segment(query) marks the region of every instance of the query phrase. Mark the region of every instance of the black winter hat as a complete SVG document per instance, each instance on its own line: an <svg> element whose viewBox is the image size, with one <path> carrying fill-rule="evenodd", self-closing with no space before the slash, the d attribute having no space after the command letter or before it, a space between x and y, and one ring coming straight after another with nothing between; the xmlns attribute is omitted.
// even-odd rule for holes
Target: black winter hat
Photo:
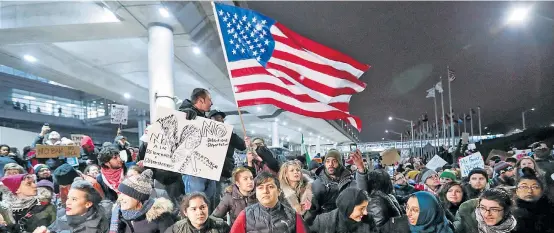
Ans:
<svg viewBox="0 0 554 233"><path fill-rule="evenodd" d="M64 163L56 169L54 170L53 175L57 185L71 185L75 178L80 176L76 170L70 165L66 163Z"/></svg>
<svg viewBox="0 0 554 233"><path fill-rule="evenodd" d="M475 168L471 170L468 175L467 178L470 179L473 174L481 174L487 179L489 179L488 175L486 171L487 170L485 170L481 168Z"/></svg>

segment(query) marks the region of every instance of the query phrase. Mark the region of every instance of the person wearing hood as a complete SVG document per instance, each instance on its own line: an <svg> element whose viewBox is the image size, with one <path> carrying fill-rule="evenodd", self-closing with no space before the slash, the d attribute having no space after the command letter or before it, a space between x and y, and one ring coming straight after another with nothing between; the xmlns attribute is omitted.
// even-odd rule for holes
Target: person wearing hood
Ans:
<svg viewBox="0 0 554 233"><path fill-rule="evenodd" d="M85 160L87 162L84 164L89 165L94 164L98 165L98 156L99 150L95 146L93 141L91 137L84 135L86 136L83 136L80 142L81 148L81 159Z"/></svg>
<svg viewBox="0 0 554 233"><path fill-rule="evenodd" d="M514 216L517 220L516 233L537 232L550 233L554 232L554 223L551 219L554 214L554 210L552 205L548 200L545 194L545 185L541 178L538 177L533 169L526 167L522 170L522 174L518 182L516 189L516 208L514 212Z"/></svg>
<svg viewBox="0 0 554 233"><path fill-rule="evenodd" d="M444 209L443 209L434 194L424 191L420 191L413 194L408 200L406 209L410 230L413 233L453 233L452 227L445 215Z"/></svg>
<svg viewBox="0 0 554 233"><path fill-rule="evenodd" d="M132 176L124 180L118 187L120 194L118 202L112 211L109 232L118 233L118 232L135 233L163 233L176 221L172 214L174 206L171 201L165 198L159 198L155 199L150 197L153 188L151 182L153 174L152 170L147 169L139 176Z"/></svg>
<svg viewBox="0 0 554 233"><path fill-rule="evenodd" d="M24 174L19 174L2 178L2 189L8 189L3 191L3 199L0 205L0 209L3 209L8 214L3 218L10 232L15 233L20 233L31 232L39 226L48 226L56 219L56 208L50 203L44 203L39 201L39 197L37 195L37 184L34 175Z"/></svg>
<svg viewBox="0 0 554 233"><path fill-rule="evenodd" d="M63 213L48 229L52 232L60 232L69 231L73 233L104 233L108 231L109 223L109 219L107 219L104 208L99 205L102 199L100 195L92 185L91 183L79 177L72 183L69 191L68 196Z"/></svg>
<svg viewBox="0 0 554 233"><path fill-rule="evenodd" d="M181 211L185 218L177 222L166 230L165 233L228 233L230 229L229 225L225 222L219 219L213 217L209 217L208 212L209 201L203 193L194 192L186 195L183 199L181 206Z"/></svg>
<svg viewBox="0 0 554 233"><path fill-rule="evenodd" d="M254 178L252 172L248 168L242 167L238 167L233 171L232 175L234 183L226 188L222 200L216 208L212 214L212 216L219 218L224 218L228 213L230 217L230 221L231 225L235 220L241 211L242 211L248 206L256 203L257 202L254 191Z"/></svg>
<svg viewBox="0 0 554 233"><path fill-rule="evenodd" d="M313 180L307 175L302 174L301 167L298 162L294 161L288 161L281 166L279 174L279 180L281 184L282 188L282 192L284 197L290 206L296 210L300 215L304 215L309 208L310 210L312 198L312 184Z"/></svg>
<svg viewBox="0 0 554 233"><path fill-rule="evenodd" d="M494 168L496 176L492 179L491 186L491 188L495 188L501 186L511 187L515 186L516 182L514 178L515 174L513 166L503 161L501 161L496 164L495 164Z"/></svg>
<svg viewBox="0 0 554 233"><path fill-rule="evenodd" d="M368 213L368 196L366 192L357 188L348 188L340 193L336 200L336 204L337 208L331 211L317 216L310 227L310 232L319 233L341 233L345 232L354 233L358 233L375 232L375 226L373 219Z"/></svg>
<svg viewBox="0 0 554 233"><path fill-rule="evenodd" d="M463 184L464 191L465 192L469 200L470 199L478 198L480 194L484 191L488 189L488 176L487 171L481 168L473 168L469 173L467 177L467 179L464 185Z"/></svg>
<svg viewBox="0 0 554 233"><path fill-rule="evenodd" d="M316 216L336 209L336 200L339 194L348 187L356 187L356 183L352 176L352 172L346 169L342 163L342 160L340 152L332 148L325 156L324 165L317 169L316 172L317 178L312 184L312 189L313 195L311 207L304 216L306 222L309 224L314 220ZM361 153L358 149L357 153L361 156Z"/></svg>

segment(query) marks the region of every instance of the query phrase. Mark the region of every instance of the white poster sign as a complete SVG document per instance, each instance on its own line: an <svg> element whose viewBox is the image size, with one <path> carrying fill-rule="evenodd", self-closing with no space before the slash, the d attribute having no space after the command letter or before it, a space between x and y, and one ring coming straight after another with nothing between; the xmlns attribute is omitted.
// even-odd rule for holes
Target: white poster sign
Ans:
<svg viewBox="0 0 554 233"><path fill-rule="evenodd" d="M110 112L111 124L118 124L127 125L128 117L128 106L123 105L111 104L110 107Z"/></svg>
<svg viewBox="0 0 554 233"><path fill-rule="evenodd" d="M476 153L470 155L462 158L459 160L459 164L461 171L461 175L462 177L466 177L472 169L477 168L484 168L485 164L481 154L480 152L476 152Z"/></svg>
<svg viewBox="0 0 554 233"><path fill-rule="evenodd" d="M437 155L435 155L426 165L427 168L432 170L436 170L435 169L443 166L447 164L447 161L446 161L439 156Z"/></svg>
<svg viewBox="0 0 554 233"><path fill-rule="evenodd" d="M83 136L86 136L83 134L71 134L70 137L71 135L71 140L77 144L75 145L80 145L81 139L82 141Z"/></svg>
<svg viewBox="0 0 554 233"><path fill-rule="evenodd" d="M157 115L158 119L150 127L148 133L148 145L145 156L144 163L145 166L186 174L209 179L219 181L222 169L233 128L231 125L226 124L200 117L194 120L186 120L186 113L161 107L157 109Z"/></svg>

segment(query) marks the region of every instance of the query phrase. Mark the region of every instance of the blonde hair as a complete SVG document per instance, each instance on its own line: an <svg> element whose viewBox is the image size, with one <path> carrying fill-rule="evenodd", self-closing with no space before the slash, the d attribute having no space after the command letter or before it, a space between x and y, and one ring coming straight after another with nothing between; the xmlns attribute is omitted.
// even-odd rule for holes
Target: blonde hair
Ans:
<svg viewBox="0 0 554 233"><path fill-rule="evenodd" d="M520 169L522 161L526 159L532 161L532 162L534 165L534 169L535 173L537 176L541 176L545 174L544 173L540 168L536 162L533 158L528 156L524 156L518 160L515 166L516 171L516 180L520 180L519 179L521 176L520 172L519 172L521 168Z"/></svg>
<svg viewBox="0 0 554 233"><path fill-rule="evenodd" d="M295 187L291 187L288 180L287 176L288 168L291 166L295 166L299 168L300 170L302 169L301 166L295 161L293 160L283 163L279 171L278 178L282 186L285 185L292 188L293 189L295 189ZM304 185L304 181L305 180L301 179L299 184L297 188L301 187Z"/></svg>
<svg viewBox="0 0 554 233"><path fill-rule="evenodd" d="M249 172L252 174L251 170L245 167L238 167L234 169L232 173L232 184L226 187L225 190L227 192L231 193L233 189L233 187L238 180L238 176L243 173L245 172Z"/></svg>

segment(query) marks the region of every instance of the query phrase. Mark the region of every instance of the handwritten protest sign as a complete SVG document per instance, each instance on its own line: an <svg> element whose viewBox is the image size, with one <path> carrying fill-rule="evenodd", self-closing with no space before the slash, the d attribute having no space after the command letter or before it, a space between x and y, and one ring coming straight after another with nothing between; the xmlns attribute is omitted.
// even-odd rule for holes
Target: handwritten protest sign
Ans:
<svg viewBox="0 0 554 233"><path fill-rule="evenodd" d="M77 144L80 144L81 140L82 140L83 136L86 136L82 134L71 134L70 137L71 135L71 140Z"/></svg>
<svg viewBox="0 0 554 233"><path fill-rule="evenodd" d="M110 107L110 114L111 124L118 124L127 125L128 117L128 106L123 105L111 104Z"/></svg>
<svg viewBox="0 0 554 233"><path fill-rule="evenodd" d="M432 170L436 170L435 169L443 166L448 163L438 155L435 155L426 165L427 168Z"/></svg>
<svg viewBox="0 0 554 233"><path fill-rule="evenodd" d="M462 158L459 160L459 164L461 171L461 173L462 177L466 177L472 169L477 168L484 168L485 165L484 161L480 152L476 152L476 153L470 155Z"/></svg>
<svg viewBox="0 0 554 233"><path fill-rule="evenodd" d="M511 157L518 159L518 160L525 156L527 156L533 151L530 149L526 149L528 150L515 150L515 152L513 156Z"/></svg>
<svg viewBox="0 0 554 233"><path fill-rule="evenodd" d="M158 119L150 127L148 133L148 145L145 156L144 163L145 166L186 174L218 181L220 177L231 135L233 126L200 117L194 120L186 120L186 114L178 111L160 107L156 110Z"/></svg>
<svg viewBox="0 0 554 233"><path fill-rule="evenodd" d="M78 146L57 146L51 145L37 145L36 148L36 157L39 158L55 158L63 156L66 157L79 157L80 155L80 147Z"/></svg>
<svg viewBox="0 0 554 233"><path fill-rule="evenodd" d="M393 165L397 162L400 161L400 155L398 154L398 150L394 149L396 148L391 148L384 151L380 154L382 159L381 163L385 165Z"/></svg>

